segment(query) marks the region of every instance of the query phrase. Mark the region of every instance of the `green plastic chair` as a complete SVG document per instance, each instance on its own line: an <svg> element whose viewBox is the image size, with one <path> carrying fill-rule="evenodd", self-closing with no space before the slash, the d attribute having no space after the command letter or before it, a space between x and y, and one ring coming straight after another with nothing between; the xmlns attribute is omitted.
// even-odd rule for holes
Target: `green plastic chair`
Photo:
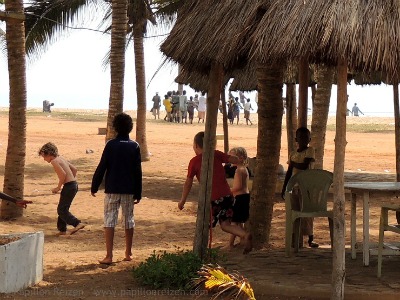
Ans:
<svg viewBox="0 0 400 300"><path fill-rule="evenodd" d="M333 174L327 170L309 169L300 172L291 177L287 185L285 193L286 225L286 231L285 244L286 256L290 257L291 251L291 246L293 242L295 252L298 252L299 248L300 232L300 217L327 217L329 222L330 235L331 239L331 245L333 245L333 210L327 210L327 203L329 189L333 181ZM300 210L293 209L291 201L292 191L295 186L299 187L301 195L302 203ZM292 241L293 235L294 237L294 241Z"/></svg>

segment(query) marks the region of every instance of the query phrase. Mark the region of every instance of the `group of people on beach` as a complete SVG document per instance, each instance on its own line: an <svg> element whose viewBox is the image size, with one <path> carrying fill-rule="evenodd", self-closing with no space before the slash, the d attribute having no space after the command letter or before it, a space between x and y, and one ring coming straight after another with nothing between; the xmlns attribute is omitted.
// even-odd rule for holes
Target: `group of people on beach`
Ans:
<svg viewBox="0 0 400 300"><path fill-rule="evenodd" d="M188 123L193 124L195 111L197 110L198 123L204 123L206 111L206 102L207 100L205 92L201 92L200 96L197 94L187 97L185 89L182 92L178 91L168 91L163 100L161 98L157 92L152 99L153 104L151 109L154 119L160 119L161 104L164 106L166 114L163 121L181 123ZM239 97L234 97L230 91L229 95L229 99L227 103L227 117L231 125L234 124L235 117L237 120L236 124L239 124L240 114L241 109L244 110L244 117L248 126L253 124L250 118L250 111L253 110L249 99L244 96L243 92L239 92ZM219 110L222 114L222 101L219 102Z"/></svg>
<svg viewBox="0 0 400 300"><path fill-rule="evenodd" d="M192 96L188 97L185 90L183 90L182 93L179 91L168 91L163 100L162 103L165 109L166 114L164 118L164 121L180 123L193 123L195 110L199 111L198 112L198 123L204 123L206 110L206 99L205 92L202 92L200 96L196 93L194 97ZM160 119L161 98L157 92L152 99L153 105L151 111L155 119Z"/></svg>

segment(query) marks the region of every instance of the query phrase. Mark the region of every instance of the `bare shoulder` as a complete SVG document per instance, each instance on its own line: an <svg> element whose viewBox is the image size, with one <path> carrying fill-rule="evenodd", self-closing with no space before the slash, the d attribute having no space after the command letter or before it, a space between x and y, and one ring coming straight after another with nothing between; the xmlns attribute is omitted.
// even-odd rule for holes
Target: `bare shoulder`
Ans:
<svg viewBox="0 0 400 300"><path fill-rule="evenodd" d="M237 165L236 173L244 175L246 174L247 175L248 173L247 168L243 165L239 165L238 167Z"/></svg>

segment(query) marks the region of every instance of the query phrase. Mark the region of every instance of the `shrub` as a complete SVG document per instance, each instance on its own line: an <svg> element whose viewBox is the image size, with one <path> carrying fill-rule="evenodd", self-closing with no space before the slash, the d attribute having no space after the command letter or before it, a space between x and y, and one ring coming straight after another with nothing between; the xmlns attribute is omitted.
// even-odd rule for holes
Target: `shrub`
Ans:
<svg viewBox="0 0 400 300"><path fill-rule="evenodd" d="M156 289L172 289L189 290L191 287L191 280L196 277L198 277L197 272L202 267L203 263L199 256L192 251L179 251L176 253L168 253L165 251L158 255L154 250L153 253L145 261L140 263L137 267L133 269L133 276L141 284ZM212 250L207 256L214 262L221 257L220 256L217 250Z"/></svg>

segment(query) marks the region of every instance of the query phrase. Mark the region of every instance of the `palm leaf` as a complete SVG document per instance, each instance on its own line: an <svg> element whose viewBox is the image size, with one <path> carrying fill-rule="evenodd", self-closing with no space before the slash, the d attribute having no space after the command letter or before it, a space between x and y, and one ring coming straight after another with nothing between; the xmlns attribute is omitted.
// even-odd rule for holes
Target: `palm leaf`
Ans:
<svg viewBox="0 0 400 300"><path fill-rule="evenodd" d="M203 265L201 269L198 272L199 277L193 280L193 282L195 289L200 289L198 288L203 287L207 290L213 293L212 300L217 299L220 297L224 297L224 299L239 299L256 300L254 292L246 278L236 272L230 273L222 267L217 265L210 265Z"/></svg>

